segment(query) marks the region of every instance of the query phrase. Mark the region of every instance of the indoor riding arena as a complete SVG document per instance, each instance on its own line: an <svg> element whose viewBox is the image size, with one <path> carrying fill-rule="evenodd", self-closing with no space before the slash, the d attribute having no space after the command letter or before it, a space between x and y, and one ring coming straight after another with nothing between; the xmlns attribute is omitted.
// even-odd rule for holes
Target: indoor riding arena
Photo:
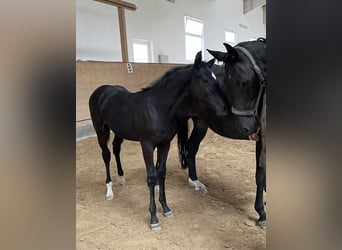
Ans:
<svg viewBox="0 0 342 250"><path fill-rule="evenodd" d="M136 92L152 84L171 69L194 63L196 53L202 50L202 61L208 61L213 58L206 50L226 51L222 43L229 43L232 47L243 41L250 41L266 36L266 1L186 0L132 0L128 2L117 0L76 0L76 91L76 249L266 249L266 228L257 225L258 214L254 208L256 193L256 164L255 141L231 139L218 135L209 128L206 135L200 144L196 157L197 175L200 182L206 186L208 193L196 192L194 187L188 184L188 169L182 169L180 164L176 135L172 140L166 163L165 191L168 205L172 211L172 216L164 216L157 190L155 197L157 213L160 225L160 230L151 230L149 206L150 200L146 169L141 144L137 141L123 140L120 156L124 173L125 183L119 183L112 143L115 134L111 132L108 147L111 152L110 168L114 198L110 200L106 199L106 170L101 151L89 112L89 98L96 88L102 85L120 85L132 92ZM193 123L189 118L190 134ZM266 205L266 193L264 193L264 202ZM158 156L155 149L154 160Z"/></svg>

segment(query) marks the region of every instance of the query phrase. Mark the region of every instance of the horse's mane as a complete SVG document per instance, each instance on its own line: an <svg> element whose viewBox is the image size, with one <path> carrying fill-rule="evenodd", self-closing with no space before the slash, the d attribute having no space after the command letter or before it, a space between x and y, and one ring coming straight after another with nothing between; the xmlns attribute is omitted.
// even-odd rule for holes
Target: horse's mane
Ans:
<svg viewBox="0 0 342 250"><path fill-rule="evenodd" d="M251 41L244 41L237 44L236 46L240 46L245 48L249 51L253 53L253 52L257 54L257 53L261 53L261 51L265 51L266 47L266 39L264 38L258 38L257 40Z"/></svg>
<svg viewBox="0 0 342 250"><path fill-rule="evenodd" d="M241 46L251 50L262 47L267 48L265 47L266 45L266 39L261 37L256 40L250 41L244 41L237 44L236 46Z"/></svg>
<svg viewBox="0 0 342 250"><path fill-rule="evenodd" d="M192 65L188 65L186 66L182 66L174 67L169 70L163 75L158 79L153 82L148 86L141 89L141 91L147 91L156 87L164 85L170 78L174 73L179 71L182 70L188 69L194 66Z"/></svg>

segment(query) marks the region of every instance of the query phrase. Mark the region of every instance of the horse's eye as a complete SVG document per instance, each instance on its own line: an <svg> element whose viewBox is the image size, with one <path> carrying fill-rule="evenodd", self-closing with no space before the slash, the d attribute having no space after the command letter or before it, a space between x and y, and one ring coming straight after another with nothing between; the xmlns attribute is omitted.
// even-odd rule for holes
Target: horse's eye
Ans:
<svg viewBox="0 0 342 250"><path fill-rule="evenodd" d="M244 88L245 86L246 88L249 82L247 81L242 81L240 84L240 86Z"/></svg>

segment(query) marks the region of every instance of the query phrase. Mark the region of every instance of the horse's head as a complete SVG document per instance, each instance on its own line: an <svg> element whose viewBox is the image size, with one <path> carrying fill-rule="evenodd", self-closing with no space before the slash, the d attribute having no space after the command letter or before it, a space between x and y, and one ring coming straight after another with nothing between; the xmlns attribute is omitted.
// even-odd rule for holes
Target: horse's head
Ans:
<svg viewBox="0 0 342 250"><path fill-rule="evenodd" d="M264 41L259 40L257 41L241 43L234 47L224 43L227 52L215 51L208 50L208 52L218 60L224 62L225 75L224 76L224 82L220 86L225 96L227 101L232 108L231 112L239 117L241 128L241 132L247 135L254 133L257 129L257 117L262 90L262 85L266 83L261 80L265 80L266 66L266 45Z"/></svg>
<svg viewBox="0 0 342 250"><path fill-rule="evenodd" d="M195 59L192 73L191 84L191 92L192 96L193 104L200 113L203 112L203 114L214 113L218 116L223 116L228 114L227 106L225 102L221 90L220 92L219 84L214 73L211 69L214 63L214 59L208 62L203 62L201 52L198 52Z"/></svg>

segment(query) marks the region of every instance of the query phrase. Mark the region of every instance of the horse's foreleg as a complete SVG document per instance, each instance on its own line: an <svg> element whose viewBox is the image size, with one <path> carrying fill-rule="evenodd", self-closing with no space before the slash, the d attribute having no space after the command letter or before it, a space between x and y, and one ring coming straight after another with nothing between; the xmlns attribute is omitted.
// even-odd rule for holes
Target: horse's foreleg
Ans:
<svg viewBox="0 0 342 250"><path fill-rule="evenodd" d="M262 145L262 141L261 140L257 142L256 149L256 154L257 158L256 163L257 161L256 174L256 183L257 187L255 203L255 210L258 212L259 216L257 223L259 226L264 227L266 226L266 213L264 209L263 195L263 191L266 190L266 166L260 166L260 157Z"/></svg>
<svg viewBox="0 0 342 250"><path fill-rule="evenodd" d="M121 145L123 141L123 138L119 137L116 134L114 138L112 145L113 143L113 152L116 160L118 176L118 183L122 185L126 184L125 183L124 174L124 172L122 168L120 157Z"/></svg>
<svg viewBox="0 0 342 250"><path fill-rule="evenodd" d="M154 189L156 184L157 176L157 172L154 166L153 155L154 148L152 144L148 143L142 143L144 142L141 143L147 174L147 183L150 193L150 201L149 210L151 215L150 226L152 230L159 230L160 226L159 221L156 215L155 193Z"/></svg>
<svg viewBox="0 0 342 250"><path fill-rule="evenodd" d="M170 146L170 142L165 145L161 146L158 147L157 156L158 157L157 162L157 171L159 182L159 200L163 208L163 216L168 217L172 216L172 212L170 208L168 207L166 199L165 190L165 186L166 166L166 162Z"/></svg>
<svg viewBox="0 0 342 250"><path fill-rule="evenodd" d="M266 173L265 169L261 167L257 167L256 176L256 181L257 187L255 205L255 209L258 213L259 214L259 218L257 222L257 224L263 227L264 226L266 226L266 213L264 209L263 194L263 192L266 186Z"/></svg>
<svg viewBox="0 0 342 250"><path fill-rule="evenodd" d="M194 123L194 128L192 132L188 141L188 165L189 181L189 185L195 187L195 191L201 193L207 193L207 190L204 184L201 183L198 179L196 171L196 155L198 151L201 142L205 136L207 132L208 127L207 126L203 121L197 119L193 119Z"/></svg>

